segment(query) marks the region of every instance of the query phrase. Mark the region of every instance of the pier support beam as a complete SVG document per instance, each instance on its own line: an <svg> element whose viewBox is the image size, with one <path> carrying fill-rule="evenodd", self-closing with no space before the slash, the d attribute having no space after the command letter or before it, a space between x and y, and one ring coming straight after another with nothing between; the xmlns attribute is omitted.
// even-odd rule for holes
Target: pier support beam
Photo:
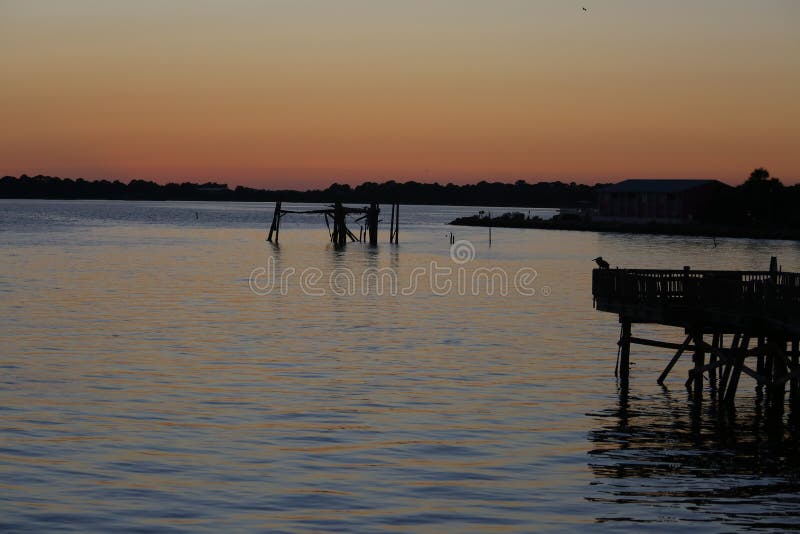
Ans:
<svg viewBox="0 0 800 534"><path fill-rule="evenodd" d="M335 246L342 246L346 244L347 236L346 219L346 212L341 202L338 201L334 203L332 240Z"/></svg>
<svg viewBox="0 0 800 534"><path fill-rule="evenodd" d="M781 415L789 391L795 425L800 425L800 296L796 290L800 285L800 272L783 272L774 257L768 271L692 270L689 266L681 270L601 268L592 270L592 297L596 310L618 314L622 328L618 344L617 375L624 384L629 381L630 345L636 344L670 350L672 357L657 380L662 385L683 354L693 354L693 361L686 385L698 400L704 394L705 382L708 378L710 396L715 402L733 408L742 374L756 382L756 403L765 402L773 415ZM686 338L684 344L631 337L632 323L657 324L684 329Z"/></svg>
<svg viewBox="0 0 800 534"><path fill-rule="evenodd" d="M736 393L739 381L744 365L744 361L747 355L747 350L749 345L750 337L745 335L741 339L739 346L733 349L733 358L730 367L730 375L725 390L724 403L729 407L734 406Z"/></svg>
<svg viewBox="0 0 800 534"><path fill-rule="evenodd" d="M626 316L620 315L619 321L621 325L615 374L618 378L618 388L627 394L630 380L630 348L632 344L664 348L678 348L657 381L662 386L666 378L682 355L691 352L693 364L685 384L691 395L694 407L699 408L703 400L705 376L708 372L710 400L732 410L742 373L751 378L757 383L757 403L765 401L771 418L783 418L787 388L789 392L793 418L800 419L800 396L800 340L778 335L774 336L753 336L749 333L735 332L693 325L685 327L686 337L682 344L677 343L632 337L632 321ZM756 371L747 364L763 355L762 374ZM704 339L707 335L712 337L708 341ZM756 346L750 347L751 340Z"/></svg>
<svg viewBox="0 0 800 534"><path fill-rule="evenodd" d="M389 242L393 244L394 233L395 211L396 207L394 203L392 203L391 212L390 223L389 238Z"/></svg>
<svg viewBox="0 0 800 534"><path fill-rule="evenodd" d="M281 214L282 202L280 201L276 201L275 208L271 225L267 239L268 242L273 242L273 233L274 235L274 241L276 244L278 243Z"/></svg>
<svg viewBox="0 0 800 534"><path fill-rule="evenodd" d="M711 349L709 352L709 381L712 397L716 394L717 388L717 367L721 364L718 360L723 343L723 335L719 333L714 333L712 337L712 342Z"/></svg>
<svg viewBox="0 0 800 534"><path fill-rule="evenodd" d="M768 377L769 381L768 401L772 409L781 414L783 413L783 408L785 401L786 382L790 380L790 361L786 350L787 344L786 339L776 338L770 340L770 349L772 365L770 369L771 373Z"/></svg>
<svg viewBox="0 0 800 534"><path fill-rule="evenodd" d="M702 401L703 381L703 369L705 362L705 356L703 336L702 330L693 330L691 334L694 340L695 348L693 356L694 369L690 373L686 386L690 385L693 389L693 394L696 401Z"/></svg>
<svg viewBox="0 0 800 534"><path fill-rule="evenodd" d="M666 348L674 348L677 346L677 351L657 380L658 385L662 385L674 366L687 348L689 347L692 340L692 336L688 334L682 345L668 344L662 344L665 345L670 345Z"/></svg>
<svg viewBox="0 0 800 534"><path fill-rule="evenodd" d="M380 209L377 203L371 203L366 213L367 226L367 230L369 238L369 244L375 247L378 243L378 224Z"/></svg>
<svg viewBox="0 0 800 534"><path fill-rule="evenodd" d="M389 242L396 244L398 243L399 227L399 203L393 203L392 208L390 224L390 236Z"/></svg>
<svg viewBox="0 0 800 534"><path fill-rule="evenodd" d="M621 330L621 336L619 341L620 351L620 356L619 375L622 388L627 388L629 383L630 361L631 329L631 322L621 318L620 320L622 325Z"/></svg>
<svg viewBox="0 0 800 534"><path fill-rule="evenodd" d="M800 379L798 378L797 371L800 364L800 340L795 339L792 342L791 356L790 356L792 371L791 369L792 375L790 379L790 403L795 406L799 403L800 399L797 397L800 393Z"/></svg>

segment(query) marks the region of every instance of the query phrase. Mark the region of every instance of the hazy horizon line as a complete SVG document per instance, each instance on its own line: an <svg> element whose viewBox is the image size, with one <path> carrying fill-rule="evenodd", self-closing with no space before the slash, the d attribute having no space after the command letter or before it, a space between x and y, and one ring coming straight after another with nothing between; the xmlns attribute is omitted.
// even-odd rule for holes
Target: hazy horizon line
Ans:
<svg viewBox="0 0 800 534"><path fill-rule="evenodd" d="M216 183L233 189L240 187L269 191L286 190L305 192L327 189L335 185L347 186L354 188L369 183L384 184L390 182L401 184L412 182L429 185L454 186L473 186L483 183L512 185L520 180L528 184L549 183L559 183L592 186L611 184L633 179L658 180L717 180L728 185L737 186L746 181L750 171L735 179L699 176L679 176L675 177L657 176L633 176L601 178L590 181L557 177L551 178L484 178L471 181L457 181L426 177L351 179L339 179L333 178L329 181L302 185L272 184L236 183L222 177L196 177L168 178L92 176L88 178L81 176L63 176L52 174L36 173L4 174L0 177L8 176L19 179L25 176L32 178L38 176L45 176L62 179L94 181L103 181L127 183L137 180L155 183L162 186L170 184L194 183L200 185L207 183ZM771 174L771 178L777 178L786 186L800 185L800 179L785 179Z"/></svg>

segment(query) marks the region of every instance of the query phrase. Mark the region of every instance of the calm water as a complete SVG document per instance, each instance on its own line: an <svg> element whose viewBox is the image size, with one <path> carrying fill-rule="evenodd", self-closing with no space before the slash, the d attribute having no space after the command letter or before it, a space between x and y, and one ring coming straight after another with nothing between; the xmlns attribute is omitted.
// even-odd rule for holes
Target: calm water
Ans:
<svg viewBox="0 0 800 534"><path fill-rule="evenodd" d="M0 201L0 531L472 531L683 530L711 531L800 528L800 456L791 425L765 425L751 382L743 378L736 419L722 424L708 403L695 409L682 385L688 363L679 364L664 390L654 382L669 355L657 349L635 348L630 396L621 398L613 375L618 327L615 316L592 310L590 275L595 255L627 267L766 268L774 254L786 270L800 270L800 245L788 242L707 239L494 229L490 248L487 229L449 228L442 223L477 208L402 207L400 246L388 246L385 226L377 250L356 243L334 251L320 217L287 216L282 227L280 249L264 241L272 206L263 204ZM524 295L511 283L506 295L466 284L480 267L527 273ZM450 256L449 230L474 246L475 258L458 264ZM637 333L678 341L679 330L637 327ZM389 281L361 276L387 267L399 283L396 296ZM427 275L451 267L450 290ZM266 282L272 272L287 279L269 292Z"/></svg>

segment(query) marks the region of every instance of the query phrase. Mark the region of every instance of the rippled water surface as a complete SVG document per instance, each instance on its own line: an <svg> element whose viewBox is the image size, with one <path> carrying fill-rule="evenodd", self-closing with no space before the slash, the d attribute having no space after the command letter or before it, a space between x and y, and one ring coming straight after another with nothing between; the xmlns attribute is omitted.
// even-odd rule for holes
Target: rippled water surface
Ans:
<svg viewBox="0 0 800 534"><path fill-rule="evenodd" d="M800 528L800 453L788 409L783 422L766 424L751 382L743 382L735 418L721 419L710 403L694 407L682 386L688 363L679 364L664 390L654 382L670 355L659 349L635 348L630 395L619 395L614 374L618 318L592 309L591 260L598 255L625 267L765 269L775 254L785 270L800 270L800 246L791 242L696 238L503 229L493 229L491 247L487 229L448 227L443 223L477 208L402 207L399 246L389 245L384 222L378 248L352 243L342 250L332 248L320 216L286 216L277 248L264 241L273 206L265 204L1 201L0 219L0 531L428 531L729 530ZM476 269L495 268L510 276L508 292L489 291L486 277L471 285ZM475 254L452 261L447 233L474 246ZM636 333L679 341L681 331L636 325ZM527 272L524 284L512 277Z"/></svg>

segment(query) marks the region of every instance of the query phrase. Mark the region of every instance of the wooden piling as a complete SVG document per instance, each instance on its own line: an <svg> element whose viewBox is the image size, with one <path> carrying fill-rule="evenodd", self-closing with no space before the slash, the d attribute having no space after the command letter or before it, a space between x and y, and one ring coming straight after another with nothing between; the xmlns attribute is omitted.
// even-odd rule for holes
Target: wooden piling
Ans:
<svg viewBox="0 0 800 534"><path fill-rule="evenodd" d="M390 222L389 239L389 243L393 243L394 230L395 214L395 205L396 204L392 203L391 210Z"/></svg>
<svg viewBox="0 0 800 534"><path fill-rule="evenodd" d="M369 244L375 247L378 243L378 224L380 209L377 203L371 203L366 213L367 228L369 239Z"/></svg>
<svg viewBox="0 0 800 534"><path fill-rule="evenodd" d="M731 368L729 382L726 387L724 403L730 407L734 406L735 400L735 396L747 353L750 337L745 335L742 339L740 344L735 351L733 355L733 360L731 364Z"/></svg>
<svg viewBox="0 0 800 534"><path fill-rule="evenodd" d="M693 337L695 342L695 349L693 357L694 366L693 381L693 386L694 398L698 401L702 399L703 383L703 374L702 369L705 363L705 354L703 336L703 331L698 329L694 331Z"/></svg>
<svg viewBox="0 0 800 534"><path fill-rule="evenodd" d="M268 235L267 241L272 242L273 240L273 233L275 236L275 243L279 242L278 241L278 234L280 222L282 202L280 200L275 202L275 207L272 221Z"/></svg>
<svg viewBox="0 0 800 534"><path fill-rule="evenodd" d="M392 203L392 209L390 227L390 237L389 242L396 244L399 242L399 203Z"/></svg>
<svg viewBox="0 0 800 534"><path fill-rule="evenodd" d="M729 356L726 360L722 368L718 391L718 399L721 403L725 396L731 373L733 366L733 357L740 344L742 334L736 333L733 337L730 348Z"/></svg>
<svg viewBox="0 0 800 534"><path fill-rule="evenodd" d="M777 409L782 410L785 401L786 379L788 372L788 365L786 350L786 341L783 339L775 339L772 345L772 374L770 381L769 403Z"/></svg>
<svg viewBox="0 0 800 534"><path fill-rule="evenodd" d="M277 223L275 233L275 244L279 243L279 234L280 230L281 222L283 215L282 210L278 209Z"/></svg>
<svg viewBox="0 0 800 534"><path fill-rule="evenodd" d="M722 347L722 334L718 333L714 333L712 339L712 349L709 354L709 383L712 394L716 393L717 385L717 374L718 356L719 352Z"/></svg>
<svg viewBox="0 0 800 534"><path fill-rule="evenodd" d="M800 380L797 373L800 362L800 340L794 339L792 343L791 361L792 365L792 375L790 379L790 401L795 405L800 399L798 396L800 393L799 388Z"/></svg>
<svg viewBox="0 0 800 534"><path fill-rule="evenodd" d="M334 222L332 240L335 246L342 246L346 244L348 231L346 227L346 212L340 201L336 201L334 205L333 218Z"/></svg>
<svg viewBox="0 0 800 534"><path fill-rule="evenodd" d="M630 358L631 322L621 318L622 327L620 341L620 360L619 373L622 386L626 389L629 382Z"/></svg>

